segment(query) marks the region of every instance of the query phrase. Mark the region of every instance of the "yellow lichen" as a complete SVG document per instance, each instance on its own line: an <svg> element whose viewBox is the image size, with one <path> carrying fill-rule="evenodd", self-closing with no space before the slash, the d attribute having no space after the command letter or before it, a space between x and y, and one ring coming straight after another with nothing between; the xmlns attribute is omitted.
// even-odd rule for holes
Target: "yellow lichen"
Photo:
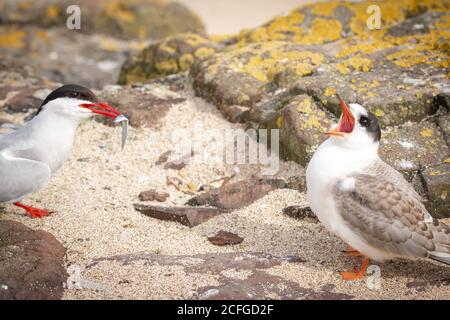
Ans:
<svg viewBox="0 0 450 320"><path fill-rule="evenodd" d="M122 22L127 23L131 23L135 21L135 17L132 11L129 10L125 4L126 3L120 2L122 1L112 0L114 1L109 1L105 2L105 8L104 6L105 14L108 16Z"/></svg>
<svg viewBox="0 0 450 320"><path fill-rule="evenodd" d="M195 51L194 56L197 58L202 58L207 57L212 55L216 52L214 48L204 47L200 47L202 48L199 48Z"/></svg>
<svg viewBox="0 0 450 320"><path fill-rule="evenodd" d="M183 71L187 70L191 67L195 60L193 55L188 53L182 55L179 60L180 69Z"/></svg>
<svg viewBox="0 0 450 320"><path fill-rule="evenodd" d="M193 48L198 46L204 44L209 41L209 40L197 34L191 33L189 33L185 35L183 39L189 46Z"/></svg>
<svg viewBox="0 0 450 320"><path fill-rule="evenodd" d="M18 30L12 29L0 34L0 47L14 48L18 49L23 48L24 44L24 39L26 35L25 32Z"/></svg>
<svg viewBox="0 0 450 320"><path fill-rule="evenodd" d="M166 54L172 55L176 53L176 48L172 47L169 42L162 42L158 47L157 51L164 52Z"/></svg>
<svg viewBox="0 0 450 320"><path fill-rule="evenodd" d="M358 55L358 56L353 57L343 61L343 62L336 64L336 69L343 74L347 74L351 72L351 68L355 71L364 72L368 72L371 70L372 66L372 62L369 58L365 58Z"/></svg>
<svg viewBox="0 0 450 320"><path fill-rule="evenodd" d="M384 114L384 111L378 108L374 111L374 115L378 117L380 117L384 116L385 112Z"/></svg>
<svg viewBox="0 0 450 320"><path fill-rule="evenodd" d="M171 58L171 59L160 60L155 63L155 66L158 73L165 74L170 74L177 73L179 70L177 62L175 59Z"/></svg>
<svg viewBox="0 0 450 320"><path fill-rule="evenodd" d="M281 115L279 116L278 117L276 121L276 125L279 130L282 126L282 120L283 120Z"/></svg>
<svg viewBox="0 0 450 320"><path fill-rule="evenodd" d="M235 48L234 50L220 54L219 61L223 60L228 61L227 67L236 72L242 72L247 74L264 83L272 81L276 75L285 70L289 69L294 71L298 77L311 73L316 67L322 63L324 58L322 54L309 51L299 51L289 50L289 46L285 43L273 42L269 42L256 46L252 45Z"/></svg>
<svg viewBox="0 0 450 320"><path fill-rule="evenodd" d="M328 2L323 2L315 3L311 5L309 5L312 9L312 13L316 15L326 16L328 17L333 15L337 6L341 3L336 1L335 2L327 1Z"/></svg>
<svg viewBox="0 0 450 320"><path fill-rule="evenodd" d="M270 41L279 40L287 40L290 36L294 35L298 35L302 34L303 30L299 25L304 21L304 15L296 11L290 12L290 14L276 18L270 22L266 25L255 29L249 32L244 31L240 34L239 38L241 43L256 42Z"/></svg>
<svg viewBox="0 0 450 320"><path fill-rule="evenodd" d="M46 13L46 17L50 19L54 19L58 17L59 15L59 9L58 7L54 5L51 5L47 7Z"/></svg>
<svg viewBox="0 0 450 320"><path fill-rule="evenodd" d="M340 39L342 30L342 26L339 20L316 18L310 27L305 34L299 35L294 36L294 41L304 44L321 44L326 42L333 41Z"/></svg>
<svg viewBox="0 0 450 320"><path fill-rule="evenodd" d="M320 129L321 127L318 117L316 115L312 114L309 118L309 121L308 121L311 127L315 128Z"/></svg>
<svg viewBox="0 0 450 320"><path fill-rule="evenodd" d="M325 93L324 91L325 96L328 96L326 97L334 95L336 93L336 89L334 88L326 88Z"/></svg>
<svg viewBox="0 0 450 320"><path fill-rule="evenodd" d="M99 43L99 47L104 50L114 52L119 51L120 47L118 42L110 38L101 38Z"/></svg>
<svg viewBox="0 0 450 320"><path fill-rule="evenodd" d="M369 83L369 87L374 88L379 86L380 85L379 81L375 80L370 84Z"/></svg>
<svg viewBox="0 0 450 320"><path fill-rule="evenodd" d="M42 40L44 40L48 39L48 36L47 31L43 30L36 30L35 35L38 38Z"/></svg>
<svg viewBox="0 0 450 320"><path fill-rule="evenodd" d="M306 98L298 105L297 110L298 112L303 113L311 113L312 111L312 101L308 98Z"/></svg>
<svg viewBox="0 0 450 320"><path fill-rule="evenodd" d="M432 137L433 133L433 130L429 129L423 129L420 133L422 137Z"/></svg>

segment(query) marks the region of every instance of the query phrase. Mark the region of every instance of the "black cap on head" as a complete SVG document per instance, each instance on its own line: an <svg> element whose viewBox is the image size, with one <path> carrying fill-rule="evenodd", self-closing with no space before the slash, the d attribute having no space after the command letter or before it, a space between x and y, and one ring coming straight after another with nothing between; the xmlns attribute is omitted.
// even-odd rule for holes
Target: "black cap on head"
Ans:
<svg viewBox="0 0 450 320"><path fill-rule="evenodd" d="M379 142L381 138L381 130L378 119L377 118L373 113L369 112L367 116L363 115L360 116L358 120L359 123L373 139L375 142Z"/></svg>
<svg viewBox="0 0 450 320"><path fill-rule="evenodd" d="M95 94L89 89L85 87L72 84L68 84L70 85L65 85L56 89L48 95L39 108L37 114L42 111L43 106L49 102L58 98L66 97L76 99L89 101L95 103L99 102L99 100Z"/></svg>

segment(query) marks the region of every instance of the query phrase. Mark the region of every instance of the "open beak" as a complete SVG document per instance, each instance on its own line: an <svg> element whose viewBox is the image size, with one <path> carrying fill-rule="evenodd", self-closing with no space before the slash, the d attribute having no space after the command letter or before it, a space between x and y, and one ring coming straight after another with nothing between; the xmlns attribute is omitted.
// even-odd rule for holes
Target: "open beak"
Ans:
<svg viewBox="0 0 450 320"><path fill-rule="evenodd" d="M121 113L115 109L105 103L100 102L100 103L83 104L79 105L80 107L88 109L92 112L96 114L102 115L106 117L113 118L117 118Z"/></svg>
<svg viewBox="0 0 450 320"><path fill-rule="evenodd" d="M342 111L342 113L339 122L335 128L324 133L330 136L344 136L352 132L354 128L355 123L355 119L350 110L347 104L341 99L339 95L335 94L339 100L340 104L339 104Z"/></svg>

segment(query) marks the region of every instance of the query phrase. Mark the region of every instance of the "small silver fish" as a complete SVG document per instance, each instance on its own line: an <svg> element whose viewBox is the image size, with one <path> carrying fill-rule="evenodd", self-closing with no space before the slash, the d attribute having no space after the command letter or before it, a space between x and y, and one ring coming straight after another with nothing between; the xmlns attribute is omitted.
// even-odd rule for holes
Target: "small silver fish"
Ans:
<svg viewBox="0 0 450 320"><path fill-rule="evenodd" d="M114 123L117 124L117 123L121 123L122 127L122 151L124 148L125 144L128 134L128 128L129 120L123 115L119 115L114 119Z"/></svg>

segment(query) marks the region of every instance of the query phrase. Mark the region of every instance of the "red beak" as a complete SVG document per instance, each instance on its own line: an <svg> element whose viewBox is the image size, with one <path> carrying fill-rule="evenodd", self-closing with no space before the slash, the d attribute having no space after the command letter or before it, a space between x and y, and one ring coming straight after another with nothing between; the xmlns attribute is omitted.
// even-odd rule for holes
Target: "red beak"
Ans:
<svg viewBox="0 0 450 320"><path fill-rule="evenodd" d="M354 128L355 123L355 119L350 110L347 104L336 94L336 95L339 100L340 104L339 104L342 111L342 114L338 124L336 127L329 131L328 131L324 133L328 135L339 136L343 136L352 132Z"/></svg>
<svg viewBox="0 0 450 320"><path fill-rule="evenodd" d="M121 115L121 113L115 109L105 103L100 102L100 103L85 104L81 104L80 107L88 109L92 112L98 114L111 118L115 118L120 115Z"/></svg>

